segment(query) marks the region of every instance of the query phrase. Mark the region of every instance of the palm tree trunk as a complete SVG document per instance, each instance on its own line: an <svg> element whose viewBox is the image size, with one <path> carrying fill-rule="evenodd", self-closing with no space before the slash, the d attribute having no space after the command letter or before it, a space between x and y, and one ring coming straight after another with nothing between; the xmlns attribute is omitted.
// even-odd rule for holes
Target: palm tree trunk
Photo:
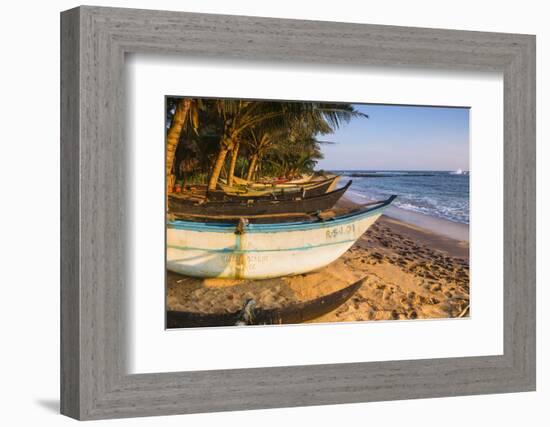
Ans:
<svg viewBox="0 0 550 427"><path fill-rule="evenodd" d="M229 150L225 145L223 145L219 152L210 177L208 185L208 191L214 191L216 188L221 171L225 162L226 157Z"/></svg>
<svg viewBox="0 0 550 427"><path fill-rule="evenodd" d="M232 186L233 184L234 173L239 151L240 146L240 142L237 142L234 147L232 151L231 157L230 166L228 174L228 181L227 179L228 186Z"/></svg>
<svg viewBox="0 0 550 427"><path fill-rule="evenodd" d="M167 194L172 192L172 184L171 174L173 169L175 156L180 137L191 103L189 98L178 101L172 122L166 138L166 174Z"/></svg>
<svg viewBox="0 0 550 427"><path fill-rule="evenodd" d="M251 158L247 175L247 181L249 181L250 182L255 171L258 159L258 155L257 154L253 154Z"/></svg>

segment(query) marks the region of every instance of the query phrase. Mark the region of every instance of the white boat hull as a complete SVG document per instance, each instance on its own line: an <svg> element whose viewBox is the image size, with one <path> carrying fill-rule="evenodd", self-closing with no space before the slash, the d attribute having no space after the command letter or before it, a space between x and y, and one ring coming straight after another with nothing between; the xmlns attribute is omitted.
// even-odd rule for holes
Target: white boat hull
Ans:
<svg viewBox="0 0 550 427"><path fill-rule="evenodd" d="M312 224L291 226L259 225L249 225L243 234L236 234L234 226L226 227L222 232L207 224L169 224L167 232L167 266L168 270L185 275L197 277L211 277L241 279L264 279L304 273L324 267L344 254L382 214L382 209L377 209L370 214L344 221L329 221Z"/></svg>

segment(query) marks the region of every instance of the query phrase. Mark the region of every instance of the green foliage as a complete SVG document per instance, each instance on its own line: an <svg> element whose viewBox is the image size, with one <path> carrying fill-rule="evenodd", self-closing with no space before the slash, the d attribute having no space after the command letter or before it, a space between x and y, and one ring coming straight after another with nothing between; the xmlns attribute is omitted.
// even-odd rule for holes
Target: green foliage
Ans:
<svg viewBox="0 0 550 427"><path fill-rule="evenodd" d="M258 159L253 176L257 179L268 177L279 177L294 178L314 171L318 160L322 159L321 144L328 142L317 139L320 136L329 134L355 117L368 117L356 111L351 104L311 102L293 102L211 99L195 99L193 115L182 132L176 153L175 172L178 180L184 179L188 183L206 183L221 149L232 149L236 142L241 142L235 169L236 176L246 177L253 157ZM168 97L166 103L166 127L170 126L178 98ZM220 175L225 176L227 172L224 167Z"/></svg>

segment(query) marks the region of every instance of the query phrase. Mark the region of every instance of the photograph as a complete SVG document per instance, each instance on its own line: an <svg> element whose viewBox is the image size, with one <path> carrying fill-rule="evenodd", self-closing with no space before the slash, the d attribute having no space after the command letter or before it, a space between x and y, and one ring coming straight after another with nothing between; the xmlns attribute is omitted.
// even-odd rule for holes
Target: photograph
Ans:
<svg viewBox="0 0 550 427"><path fill-rule="evenodd" d="M387 424L389 418L408 427L446 422L462 427L472 414L489 414L500 427L540 418L549 394L540 391L541 301L538 265L541 234L537 184L537 170L538 87L546 49L540 49L550 32L541 7L483 7L438 8L399 1L401 8L387 2L324 7L321 3L239 7L224 1L212 6L142 4L139 8L66 5L58 17L44 1L5 23L14 40L27 40L26 46L13 45L18 61L4 70L15 75L6 87L14 125L5 146L22 152L8 155L6 179L19 199L5 204L15 212L5 228L12 236L9 282L8 335L15 338L6 391L24 391L7 416L26 425L58 425L68 418L138 425L148 416L170 424L173 416L186 416L205 425L282 425L318 421L327 426L358 420ZM17 286L32 263L38 284L22 306L17 303L29 285ZM29 243L39 242L48 249L30 261ZM29 100L60 104L34 114ZM23 130L36 128L40 137L19 142ZM41 328L28 340L21 332L36 329L37 318ZM30 364L27 356L39 349L42 355ZM35 205L58 208L43 209L37 224ZM21 158L31 162L22 175Z"/></svg>
<svg viewBox="0 0 550 427"><path fill-rule="evenodd" d="M165 96L164 124L165 128L166 217L165 238L166 281L165 286L166 325L167 329L204 327L332 323L378 321L469 318L470 314L469 224L470 220L470 107L461 106L404 105L318 101L191 97L170 94Z"/></svg>

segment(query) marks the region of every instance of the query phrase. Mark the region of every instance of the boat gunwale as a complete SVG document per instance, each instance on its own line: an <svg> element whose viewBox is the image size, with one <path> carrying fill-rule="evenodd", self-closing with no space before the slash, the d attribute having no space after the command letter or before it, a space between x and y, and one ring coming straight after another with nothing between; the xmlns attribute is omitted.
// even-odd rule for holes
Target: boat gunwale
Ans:
<svg viewBox="0 0 550 427"><path fill-rule="evenodd" d="M343 195L352 184L353 180L349 180L344 186L322 194L314 196L289 200L264 198L256 199L252 205L258 205L262 204L267 205L273 205L296 202L308 202L315 201L333 196L339 193ZM242 197L242 200L210 200L204 199L196 200L188 199L183 194L173 193L168 197L176 202L174 203L189 202L193 205L199 207L208 205L212 206L217 205L222 206L225 204L244 205L248 206L247 197ZM240 215L244 217L247 215Z"/></svg>
<svg viewBox="0 0 550 427"><path fill-rule="evenodd" d="M332 227L345 224L371 216L386 208L398 196L392 195L388 199L381 201L379 205L369 207L350 212L346 214L334 218L320 219L312 221L285 222L281 223L255 224L250 224L246 226L246 233L282 232L291 231L298 231ZM203 223L191 221L179 220L175 220L167 222L167 228L172 229L189 231L208 232L235 233L238 223Z"/></svg>
<svg viewBox="0 0 550 427"><path fill-rule="evenodd" d="M305 188L306 189L316 188L329 182L332 182L341 176L335 174L335 176L319 180L312 181L308 181L303 183L299 183L287 182L279 184L267 184L255 183L251 185L245 186L252 190L257 190L259 191L263 189L264 191L277 190L295 190L299 191Z"/></svg>
<svg viewBox="0 0 550 427"><path fill-rule="evenodd" d="M327 185L327 190L330 186L339 176L334 176L336 177L326 179L321 181L316 181L284 187L270 186L272 187L261 188L247 187L249 190L231 190L237 187L234 186L231 187L224 183L217 192L224 193L228 196L234 198L250 199L273 196L295 195L299 195L305 191L311 191ZM322 194L328 194L338 190L339 189L326 192ZM211 201L219 201L215 199Z"/></svg>
<svg viewBox="0 0 550 427"><path fill-rule="evenodd" d="M246 324L250 326L292 324L297 324L316 319L346 303L364 284L367 277L367 275L336 291L306 301L294 302L282 307L258 307L253 310L255 322ZM236 326L237 322L242 319L242 309L228 313L224 312L205 313L196 311L176 310L167 310L167 329L187 329L201 327L227 327Z"/></svg>

